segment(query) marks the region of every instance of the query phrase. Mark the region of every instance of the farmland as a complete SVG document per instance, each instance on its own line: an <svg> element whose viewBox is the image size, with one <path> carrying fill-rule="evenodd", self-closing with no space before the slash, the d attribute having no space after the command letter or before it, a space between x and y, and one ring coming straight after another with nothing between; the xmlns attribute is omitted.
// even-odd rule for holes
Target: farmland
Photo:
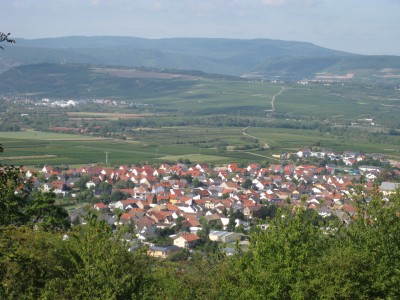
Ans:
<svg viewBox="0 0 400 300"><path fill-rule="evenodd" d="M257 143L242 134L242 129L237 127L227 127L223 128L209 127L204 128L192 127L170 127L161 131L153 130L146 131L135 140L117 140L109 138L97 138L59 133L27 132L16 133L12 136L8 133L0 133L0 138L6 149L1 156L1 161L8 164L30 165L53 164L80 164L105 162L107 153L109 163L167 162L182 159L187 159L193 162L207 161L216 163L260 161L272 160L272 154L284 151L294 152L303 146L321 145L336 150L346 150L350 149L384 153L390 156L399 156L398 147L392 144L387 144L368 142L362 140L346 143L339 137L331 137L312 130L248 128L247 133L257 137ZM268 147L264 147L267 143Z"/></svg>
<svg viewBox="0 0 400 300"><path fill-rule="evenodd" d="M52 66L46 65L41 76L25 78L32 81L30 93L3 96L0 113L0 143L6 148L0 159L6 163L29 165L52 164L79 164L105 162L106 152L110 163L128 163L173 161L184 159L196 162L204 160L217 163L273 160L272 154L295 151L305 147L323 147L338 151L349 150L384 153L395 158L399 156L400 129L400 91L392 87L336 82L324 83L318 82L302 84L295 83L251 81L243 79L194 74L167 73L163 72L109 68L74 66ZM51 70L61 81L56 86L48 83L49 79L46 72ZM57 106L70 96L77 103L72 106ZM78 85L73 84L77 79L72 75L76 72L80 73ZM31 72L38 72L37 67L30 67ZM41 97L48 97L44 103Z"/></svg>

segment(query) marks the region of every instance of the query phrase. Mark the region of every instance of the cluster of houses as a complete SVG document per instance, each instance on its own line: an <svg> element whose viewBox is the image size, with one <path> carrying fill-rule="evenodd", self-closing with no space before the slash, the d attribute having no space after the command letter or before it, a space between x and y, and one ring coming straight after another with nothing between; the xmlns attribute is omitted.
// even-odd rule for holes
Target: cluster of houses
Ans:
<svg viewBox="0 0 400 300"><path fill-rule="evenodd" d="M138 240L145 242L156 235L157 229L172 228L176 226L178 218L188 232L182 232L173 236L174 246L163 247L151 246L149 254L154 256L165 257L182 248L193 248L201 238L195 234L203 227L204 221L221 224L219 230L211 231L209 236L210 240L233 243L242 236L238 233L226 231L231 219L227 212L240 211L245 218L235 220L235 227L241 226L246 231L254 218L262 218L262 209L269 205L284 206L304 206L317 212L323 217L335 215L347 223L356 210L351 200L354 183L360 183L365 190L373 190L375 180L383 168L371 166L359 166L357 172L337 174L336 165L330 164L321 167L308 164L272 164L263 168L258 162L243 166L236 163L214 167L204 164L189 165L181 163L172 165L168 164L135 166L122 165L114 168L99 166L86 166L62 171L50 166L43 167L41 176L46 182L42 182L31 172L27 170L26 175L31 177L36 186L44 191L52 191L59 195L74 197L78 191L73 185L83 177L87 178L84 189L92 189L99 201L93 207L101 213L102 218L111 225L129 224L133 226ZM395 191L400 185L394 182L385 182L381 184L382 193L386 196ZM100 199L105 192L111 195L117 192L124 195L123 199L117 201L102 203ZM97 191L103 181L113 188L107 190ZM350 153L344 153L345 158L359 160L360 156L353 157ZM399 168L395 169L396 175L400 175ZM360 181L362 175L366 180Z"/></svg>

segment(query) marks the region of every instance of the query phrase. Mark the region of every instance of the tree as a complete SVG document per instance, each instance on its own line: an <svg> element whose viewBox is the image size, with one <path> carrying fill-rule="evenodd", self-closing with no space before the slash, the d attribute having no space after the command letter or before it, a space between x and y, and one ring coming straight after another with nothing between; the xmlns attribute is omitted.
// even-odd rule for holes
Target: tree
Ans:
<svg viewBox="0 0 400 300"><path fill-rule="evenodd" d="M121 234L124 232L119 231L114 235L110 226L102 220L98 220L98 215L94 210L89 210L84 217L87 224L75 226L65 243L65 249L68 254L65 259L63 267L64 271L63 276L57 277L47 284L44 298L49 299L141 299L141 294L147 281L149 263L143 248L132 252L127 251L128 245L123 242Z"/></svg>
<svg viewBox="0 0 400 300"><path fill-rule="evenodd" d="M82 190L85 189L86 189L86 184L89 180L89 176L87 175L82 176L79 180L78 180L74 183L74 187L75 187Z"/></svg>
<svg viewBox="0 0 400 300"><path fill-rule="evenodd" d="M55 194L51 193L43 193L38 191L32 195L31 184L23 175L20 168L12 166L0 166L0 226L8 226L12 225L17 226L27 225L32 226L39 226L45 230L64 230L70 227L68 214L62 207L55 205Z"/></svg>
<svg viewBox="0 0 400 300"><path fill-rule="evenodd" d="M204 186L203 182L200 181L196 178L195 178L192 183L194 188L196 188Z"/></svg>
<svg viewBox="0 0 400 300"><path fill-rule="evenodd" d="M110 201L115 202L122 200L126 197L124 193L118 190L117 190L113 192L110 197Z"/></svg>
<svg viewBox="0 0 400 300"><path fill-rule="evenodd" d="M24 213L29 221L26 223L32 226L40 226L43 230L63 231L67 230L70 226L70 221L68 213L65 209L60 206L55 205L55 194L51 192L42 192L38 191L33 194L33 198L28 204L24 210Z"/></svg>
<svg viewBox="0 0 400 300"><path fill-rule="evenodd" d="M0 226L17 225L17 226L26 223L27 220L25 215L24 210L28 202L28 198L29 192L26 188L20 188L25 184L24 179L21 175L21 172L20 168L12 166L0 166Z"/></svg>
<svg viewBox="0 0 400 300"><path fill-rule="evenodd" d="M322 229L310 222L305 222L303 216L305 210L299 209L293 216L288 211L278 209L276 218L270 221L269 227L265 231L261 230L253 233L249 250L232 261L229 269L233 272L227 276L231 279L224 282L225 288L237 294L236 298L241 299L311 299L316 297L306 284L313 278L307 266L317 260L315 253L321 253L326 244L327 240L322 233Z"/></svg>
<svg viewBox="0 0 400 300"><path fill-rule="evenodd" d="M252 180L248 178L242 185L243 188L246 189L250 189L252 186Z"/></svg>
<svg viewBox="0 0 400 300"><path fill-rule="evenodd" d="M0 228L0 299L40 299L41 294L48 283L56 278L64 276L64 268L60 268L66 260L65 259L66 252L62 240L59 235L54 233L41 231L24 226L19 227L11 226Z"/></svg>
<svg viewBox="0 0 400 300"><path fill-rule="evenodd" d="M6 34L2 32L0 32L0 43L4 42L9 43L15 43L15 40L10 38L10 33ZM4 49L4 47L0 45L0 49Z"/></svg>
<svg viewBox="0 0 400 300"><path fill-rule="evenodd" d="M184 249L181 250L171 255L169 258L170 261L185 261L189 258L190 254L189 250L184 248Z"/></svg>
<svg viewBox="0 0 400 300"><path fill-rule="evenodd" d="M230 207L229 216L229 222L226 228L227 231L234 231L236 226L236 219L240 219L243 220L244 218L244 214L237 210L235 212L232 207L231 209Z"/></svg>

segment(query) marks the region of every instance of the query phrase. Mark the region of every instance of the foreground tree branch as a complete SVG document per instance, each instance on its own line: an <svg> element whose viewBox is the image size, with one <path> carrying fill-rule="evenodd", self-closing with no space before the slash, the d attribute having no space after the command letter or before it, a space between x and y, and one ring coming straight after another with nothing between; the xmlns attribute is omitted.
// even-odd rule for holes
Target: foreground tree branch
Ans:
<svg viewBox="0 0 400 300"><path fill-rule="evenodd" d="M0 32L0 42L15 43L15 40L10 38L10 33L4 34L6 33ZM4 47L0 45L0 47L3 51L4 49Z"/></svg>

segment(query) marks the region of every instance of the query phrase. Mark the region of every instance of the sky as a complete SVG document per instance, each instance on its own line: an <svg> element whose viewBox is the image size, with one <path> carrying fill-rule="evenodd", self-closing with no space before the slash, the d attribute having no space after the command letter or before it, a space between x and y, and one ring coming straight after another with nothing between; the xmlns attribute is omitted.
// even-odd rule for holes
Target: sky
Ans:
<svg viewBox="0 0 400 300"><path fill-rule="evenodd" d="M361 54L400 55L400 0L0 0L0 32L10 33L13 38L39 38L69 36L131 36L147 38L190 37L229 38L251 39L262 38L309 42L332 49Z"/></svg>

